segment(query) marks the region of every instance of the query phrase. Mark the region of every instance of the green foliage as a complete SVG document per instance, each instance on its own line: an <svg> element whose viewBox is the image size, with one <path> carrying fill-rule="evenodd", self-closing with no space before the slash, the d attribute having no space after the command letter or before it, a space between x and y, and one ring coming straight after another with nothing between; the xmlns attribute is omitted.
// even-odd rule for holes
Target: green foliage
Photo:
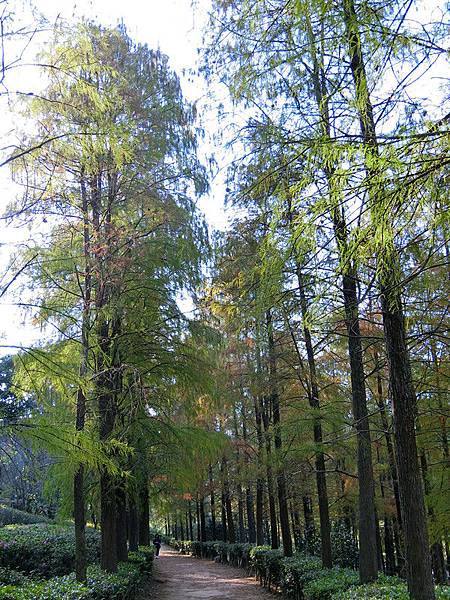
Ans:
<svg viewBox="0 0 450 600"><path fill-rule="evenodd" d="M66 600L131 600L144 582L150 575L153 562L153 550L149 548L140 548L138 552L130 553L129 563L120 563L117 574L109 574L101 570L98 565L92 565L88 567L87 582L82 584L76 582L74 573L49 578L44 580L28 577L17 571L0 567L0 600L7 600ZM48 554L51 562L50 548L46 546L45 550ZM61 549L60 543L57 548Z"/></svg>
<svg viewBox="0 0 450 600"><path fill-rule="evenodd" d="M283 567L282 587L284 595L289 598L290 597L296 598L305 585L310 579L315 578L322 568L321 560L318 557L309 555L305 553L295 553L293 557L283 559Z"/></svg>
<svg viewBox="0 0 450 600"><path fill-rule="evenodd" d="M410 600L410 596L407 589L406 583L401 583L395 578L383 577L379 582L365 585L352 587L350 590L338 592L331 597L331 600ZM436 586L436 600L448 600L450 597L450 587Z"/></svg>
<svg viewBox="0 0 450 600"><path fill-rule="evenodd" d="M74 532L72 528L55 525L39 525L7 526L0 530L0 565L27 573L48 578L57 575L65 575L74 570L75 560L75 543ZM86 534L87 558L88 563L98 562L100 555L100 537L99 532L87 529Z"/></svg>
<svg viewBox="0 0 450 600"><path fill-rule="evenodd" d="M33 514L27 512L12 508L6 506L0 505L0 527L13 524L26 525L41 523L49 523L50 521L46 516ZM1 533L0 538L1 540Z"/></svg>
<svg viewBox="0 0 450 600"><path fill-rule="evenodd" d="M305 600L330 600L333 593L343 590L347 590L350 586L355 585L359 582L359 576L357 571L336 567L332 569L324 569L315 573L315 575L304 587L304 592Z"/></svg>

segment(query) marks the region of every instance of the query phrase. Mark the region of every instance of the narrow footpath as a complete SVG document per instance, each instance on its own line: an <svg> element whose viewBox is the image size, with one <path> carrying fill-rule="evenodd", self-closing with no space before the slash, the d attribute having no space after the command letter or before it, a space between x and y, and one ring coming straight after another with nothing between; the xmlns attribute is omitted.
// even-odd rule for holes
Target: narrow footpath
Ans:
<svg viewBox="0 0 450 600"><path fill-rule="evenodd" d="M154 560L153 575L152 581L146 591L142 596L142 600L259 600L273 600L274 596L259 586L255 579L247 576L244 570L193 557L182 555L164 545L159 556Z"/></svg>

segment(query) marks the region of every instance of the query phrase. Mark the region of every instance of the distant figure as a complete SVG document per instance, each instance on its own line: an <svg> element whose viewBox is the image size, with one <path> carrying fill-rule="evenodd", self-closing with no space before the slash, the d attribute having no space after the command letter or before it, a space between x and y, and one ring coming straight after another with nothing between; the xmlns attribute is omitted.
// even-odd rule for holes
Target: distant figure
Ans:
<svg viewBox="0 0 450 600"><path fill-rule="evenodd" d="M154 535L153 544L155 547L155 556L159 556L160 549L161 545L161 538L159 534Z"/></svg>

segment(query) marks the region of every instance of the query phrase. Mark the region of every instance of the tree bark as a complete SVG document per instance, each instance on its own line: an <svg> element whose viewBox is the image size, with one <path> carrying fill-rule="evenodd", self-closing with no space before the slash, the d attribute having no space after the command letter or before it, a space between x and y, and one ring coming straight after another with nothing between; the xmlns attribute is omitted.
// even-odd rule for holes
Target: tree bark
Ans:
<svg viewBox="0 0 450 600"><path fill-rule="evenodd" d="M319 415L314 418L313 425L313 435L316 446L315 457L316 484L318 497L321 538L321 555L323 568L332 568L331 531L327 485L325 471L325 462L323 450L323 437L321 419ZM308 307L303 274L297 261L296 270L300 299L300 306L302 317L304 338L307 356L309 376L308 397L309 404L317 413L320 409L319 390L316 369L316 363L311 333L308 324ZM292 329L291 333L298 356L300 355ZM292 216L289 205L289 218L292 223Z"/></svg>
<svg viewBox="0 0 450 600"><path fill-rule="evenodd" d="M117 549L117 557L119 562L126 562L128 559L127 534L127 522L126 499L126 494L123 487L118 487L116 491L116 502L117 506L116 521Z"/></svg>
<svg viewBox="0 0 450 600"><path fill-rule="evenodd" d="M204 503L204 499L202 496L199 501L200 521L200 541L202 542L206 542L206 525L205 514Z"/></svg>
<svg viewBox="0 0 450 600"><path fill-rule="evenodd" d="M272 409L274 432L274 440L276 460L276 475L280 523L281 532L284 556L291 557L293 552L292 543L292 539L290 530L287 491L286 478L283 463L282 446L280 406L277 376L277 360L273 332L273 323L270 309L266 314L266 319L268 338L269 364L270 398Z"/></svg>
<svg viewBox="0 0 450 600"><path fill-rule="evenodd" d="M212 537L213 541L217 539L216 528L215 503L214 484L213 476L212 467L213 466L209 465L209 472L210 494L210 499L211 517Z"/></svg>
<svg viewBox="0 0 450 600"><path fill-rule="evenodd" d="M142 546L150 546L149 512L149 495L148 488L147 477L145 476L139 487L139 544Z"/></svg>
<svg viewBox="0 0 450 600"><path fill-rule="evenodd" d="M382 301L383 319L393 405L397 466L405 539L409 593L414 600L434 600L435 596L431 565L425 507L415 434L416 396L412 381L411 368L406 339L406 332L400 288L395 284L396 274L400 272L398 255L392 241L387 251L384 246L379 249L378 258L379 271L378 283ZM364 147L366 172L369 183L368 189L373 223L378 224L381 218L388 239L390 232L382 201L382 187L381 174L378 167L379 152L372 104L370 99L357 16L353 0L343 0L343 11L350 67L356 91L356 101Z"/></svg>
<svg viewBox="0 0 450 600"><path fill-rule="evenodd" d="M82 381L86 377L88 370L90 321L92 281L91 270L91 255L90 232L89 205L84 172L82 171L80 177L80 182L82 202L83 224L83 247L85 267L83 298L83 307L81 333L81 359L79 371L80 378L82 382L77 391L76 418L76 431L82 431L85 425L86 405L86 399ZM75 556L75 565L76 581L86 583L87 572L86 545L85 533L86 521L86 515L84 485L84 465L80 463L74 477L73 487L74 495Z"/></svg>
<svg viewBox="0 0 450 600"><path fill-rule="evenodd" d="M128 495L128 536L129 550L133 552L138 550L139 544L139 536L138 513L138 509L134 492L129 490ZM167 521L166 523L166 535L168 535Z"/></svg>

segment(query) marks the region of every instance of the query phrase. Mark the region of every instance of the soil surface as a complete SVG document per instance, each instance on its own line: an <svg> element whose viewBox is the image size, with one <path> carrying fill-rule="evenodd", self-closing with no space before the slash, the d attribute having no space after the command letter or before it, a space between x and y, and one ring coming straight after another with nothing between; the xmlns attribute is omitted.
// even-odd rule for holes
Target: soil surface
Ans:
<svg viewBox="0 0 450 600"><path fill-rule="evenodd" d="M182 555L167 547L163 546L159 557L155 557L153 569L153 578L141 600L273 600L274 596L259 586L255 579L247 576L243 569L235 568L210 561Z"/></svg>

